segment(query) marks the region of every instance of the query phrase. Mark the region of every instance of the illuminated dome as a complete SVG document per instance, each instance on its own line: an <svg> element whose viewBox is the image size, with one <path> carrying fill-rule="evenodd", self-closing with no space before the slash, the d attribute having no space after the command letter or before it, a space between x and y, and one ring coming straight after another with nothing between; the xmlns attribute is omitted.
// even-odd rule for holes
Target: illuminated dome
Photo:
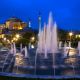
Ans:
<svg viewBox="0 0 80 80"><path fill-rule="evenodd" d="M13 18L10 18L6 21L17 22L23 22L21 20L15 17L11 17Z"/></svg>

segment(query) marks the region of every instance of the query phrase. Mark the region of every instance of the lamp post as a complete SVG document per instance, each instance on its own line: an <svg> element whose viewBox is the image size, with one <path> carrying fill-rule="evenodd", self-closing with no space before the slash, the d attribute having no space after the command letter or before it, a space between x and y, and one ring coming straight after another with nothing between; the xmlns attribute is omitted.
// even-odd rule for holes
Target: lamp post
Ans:
<svg viewBox="0 0 80 80"><path fill-rule="evenodd" d="M71 32L69 32L70 40L69 47L71 47L71 41L73 33Z"/></svg>
<svg viewBox="0 0 80 80"><path fill-rule="evenodd" d="M69 32L70 39L69 44L69 48L67 56L68 55L69 56L71 45L71 41L73 33L71 32Z"/></svg>
<svg viewBox="0 0 80 80"><path fill-rule="evenodd" d="M18 38L20 37L20 34L16 34L15 37Z"/></svg>
<svg viewBox="0 0 80 80"><path fill-rule="evenodd" d="M70 40L71 43L71 40L73 33L71 32L69 32Z"/></svg>
<svg viewBox="0 0 80 80"><path fill-rule="evenodd" d="M33 37L35 36L31 37L31 42L34 42L35 41L35 37Z"/></svg>

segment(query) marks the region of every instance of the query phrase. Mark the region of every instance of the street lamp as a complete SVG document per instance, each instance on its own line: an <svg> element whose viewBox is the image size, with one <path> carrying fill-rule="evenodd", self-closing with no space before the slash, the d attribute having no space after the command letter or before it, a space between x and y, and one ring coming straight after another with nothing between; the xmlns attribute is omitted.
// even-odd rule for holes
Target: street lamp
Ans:
<svg viewBox="0 0 80 80"><path fill-rule="evenodd" d="M71 38L73 34L72 32L69 32L70 40L71 42Z"/></svg>
<svg viewBox="0 0 80 80"><path fill-rule="evenodd" d="M34 35L31 39L31 42L34 42L35 38Z"/></svg>
<svg viewBox="0 0 80 80"><path fill-rule="evenodd" d="M4 38L2 39L5 41L8 39Z"/></svg>
<svg viewBox="0 0 80 80"><path fill-rule="evenodd" d="M69 47L71 47L71 39L73 34L74 33L70 32L69 33L70 38Z"/></svg>
<svg viewBox="0 0 80 80"><path fill-rule="evenodd" d="M78 36L80 39L80 34Z"/></svg>
<svg viewBox="0 0 80 80"><path fill-rule="evenodd" d="M18 34L16 34L16 38L19 38L21 36Z"/></svg>
<svg viewBox="0 0 80 80"><path fill-rule="evenodd" d="M78 38L78 35L76 35L76 38Z"/></svg>
<svg viewBox="0 0 80 80"><path fill-rule="evenodd" d="M15 42L17 38L14 37L13 39Z"/></svg>

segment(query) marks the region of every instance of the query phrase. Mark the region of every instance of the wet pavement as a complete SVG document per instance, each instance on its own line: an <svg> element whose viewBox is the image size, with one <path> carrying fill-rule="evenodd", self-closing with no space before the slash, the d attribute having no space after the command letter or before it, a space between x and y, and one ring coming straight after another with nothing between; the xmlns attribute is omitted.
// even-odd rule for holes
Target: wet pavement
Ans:
<svg viewBox="0 0 80 80"><path fill-rule="evenodd" d="M13 73L18 74L23 74L27 75L32 74L30 75L35 75L40 76L38 75L46 76L44 75L55 76L73 76L80 75L80 57L75 55L76 56L69 56L64 58L62 53L56 53L55 57L55 61L53 58L51 53L48 54L48 58L44 59L44 55L43 53L39 54L35 57L35 51L31 51L29 54L28 58L25 58L24 54L18 53L17 53L15 57L14 55L9 53L9 51L0 51L0 72L12 73L13 75Z"/></svg>

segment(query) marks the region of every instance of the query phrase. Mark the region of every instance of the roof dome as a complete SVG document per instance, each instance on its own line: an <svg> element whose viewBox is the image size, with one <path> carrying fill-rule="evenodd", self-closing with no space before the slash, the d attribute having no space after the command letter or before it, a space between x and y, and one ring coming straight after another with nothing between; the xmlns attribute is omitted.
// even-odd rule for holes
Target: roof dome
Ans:
<svg viewBox="0 0 80 80"><path fill-rule="evenodd" d="M7 21L19 22L23 22L21 20L15 17L11 17L13 18L9 18Z"/></svg>

